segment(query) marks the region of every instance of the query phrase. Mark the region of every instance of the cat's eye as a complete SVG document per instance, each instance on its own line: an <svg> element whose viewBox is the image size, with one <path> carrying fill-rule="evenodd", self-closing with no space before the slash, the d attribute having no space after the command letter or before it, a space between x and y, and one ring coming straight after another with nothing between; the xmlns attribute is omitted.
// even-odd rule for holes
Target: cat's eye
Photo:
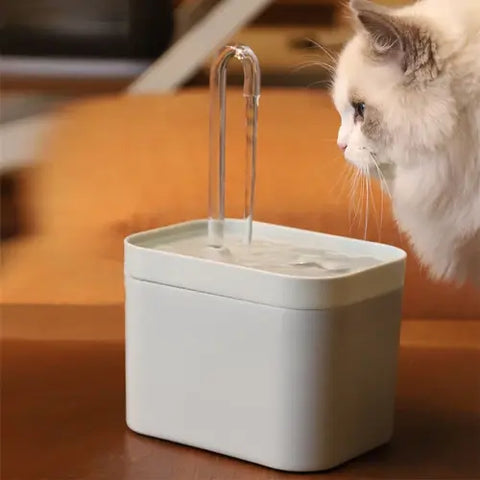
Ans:
<svg viewBox="0 0 480 480"><path fill-rule="evenodd" d="M354 119L357 120L363 120L365 112L365 103L361 102L353 102L352 105L354 109Z"/></svg>

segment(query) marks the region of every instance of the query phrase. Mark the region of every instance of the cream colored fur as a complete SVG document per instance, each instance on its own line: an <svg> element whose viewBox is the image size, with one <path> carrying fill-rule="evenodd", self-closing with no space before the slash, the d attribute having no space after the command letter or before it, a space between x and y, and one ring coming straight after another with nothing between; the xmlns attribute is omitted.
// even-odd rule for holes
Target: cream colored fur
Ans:
<svg viewBox="0 0 480 480"><path fill-rule="evenodd" d="M434 277L462 283L468 280L480 284L480 0L422 0L411 6L394 10L382 8L366 0L350 0L358 31L341 53L337 67L333 91L334 103L342 118L337 141L345 146L345 158L367 174L376 173L378 165L385 176L391 192L395 217L401 230L408 235L418 256ZM372 138L362 132L362 121L354 121L353 96L365 103L365 122L374 111L380 117L378 130ZM411 57L401 49L403 34L406 46L414 37L416 44ZM418 63L412 66L402 64L404 60Z"/></svg>

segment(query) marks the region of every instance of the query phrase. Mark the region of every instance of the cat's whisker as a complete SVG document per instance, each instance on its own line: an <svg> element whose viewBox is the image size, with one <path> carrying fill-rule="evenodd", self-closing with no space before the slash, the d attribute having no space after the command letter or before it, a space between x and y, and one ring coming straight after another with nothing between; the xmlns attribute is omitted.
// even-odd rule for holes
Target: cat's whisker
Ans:
<svg viewBox="0 0 480 480"><path fill-rule="evenodd" d="M390 198L393 198L392 197L388 184L384 175L379 166L377 160L376 162L375 156L371 153L369 154L370 158L372 161L374 165L379 176L379 179L381 184L385 189ZM382 187L382 191L383 193L383 189Z"/></svg>
<svg viewBox="0 0 480 480"><path fill-rule="evenodd" d="M361 228L361 221L362 221L361 217L363 208L364 186L364 177L361 170L359 168L358 173L359 186L358 191L358 200L355 205L354 221L357 228Z"/></svg>
<svg viewBox="0 0 480 480"><path fill-rule="evenodd" d="M347 165L344 165L344 167L340 173L337 178L337 180L331 188L330 191L330 196L339 186L341 187L345 184L345 180L347 179L348 170Z"/></svg>
<svg viewBox="0 0 480 480"><path fill-rule="evenodd" d="M381 241L382 235L383 224L384 204L384 195L383 188L380 187L380 196L381 194L380 203L380 216L379 235L379 241Z"/></svg>
<svg viewBox="0 0 480 480"><path fill-rule="evenodd" d="M350 176L349 178L350 182L350 188L348 196L348 213L349 231L351 231L352 210L352 204L353 194L355 175L355 171L353 171Z"/></svg>
<svg viewBox="0 0 480 480"><path fill-rule="evenodd" d="M292 73L296 73L306 68L313 67L319 67L326 70L330 73L334 73L335 71L335 66L317 59L312 60L304 62L292 67Z"/></svg>
<svg viewBox="0 0 480 480"><path fill-rule="evenodd" d="M318 85L325 85L327 89L331 89L333 87L333 83L332 79L328 79L326 80L321 80L313 82L307 85L306 88L311 88Z"/></svg>
<svg viewBox="0 0 480 480"><path fill-rule="evenodd" d="M369 212L369 204L370 194L369 196L370 188L370 178L366 173L365 176L365 222L364 235L364 239L368 238L367 237L368 228Z"/></svg>
<svg viewBox="0 0 480 480"><path fill-rule="evenodd" d="M368 227L369 207L370 203L369 201L368 186L369 178L364 168L362 168L362 177L363 181L362 192L362 205L364 217L363 230L363 239L365 240L367 237Z"/></svg>
<svg viewBox="0 0 480 480"><path fill-rule="evenodd" d="M370 175L368 175L368 181L369 193L371 201L373 216L374 217L377 229L377 235L380 242L381 234L381 227L379 222L378 213L376 205L374 191L372 185L372 180Z"/></svg>
<svg viewBox="0 0 480 480"><path fill-rule="evenodd" d="M311 60L313 61L303 62L297 65L291 67L291 71L292 73L296 73L307 68L318 66L318 61L315 61Z"/></svg>
<svg viewBox="0 0 480 480"><path fill-rule="evenodd" d="M381 186L382 186L382 193L384 189L385 189L390 199L392 196L387 182L385 177L383 173L377 165L377 170L379 174Z"/></svg>
<svg viewBox="0 0 480 480"><path fill-rule="evenodd" d="M358 183L360 178L360 169L353 169L353 176L351 184L349 203L349 233L353 232L352 231L353 225L357 216L358 205L355 201L355 199L358 187Z"/></svg>
<svg viewBox="0 0 480 480"><path fill-rule="evenodd" d="M361 179L361 183L359 203L360 211L360 215L358 216L357 227L360 231L364 230L364 221L366 210L365 206L366 190L366 177L364 173L364 169L362 167L360 170Z"/></svg>
<svg viewBox="0 0 480 480"><path fill-rule="evenodd" d="M362 216L364 213L364 209L365 187L365 177L363 173L363 170L360 170L361 186L360 190L359 207L359 214L357 224L358 229L362 229Z"/></svg>
<svg viewBox="0 0 480 480"><path fill-rule="evenodd" d="M330 63L322 62L316 62L314 65L321 67L329 72L329 73L334 74L336 70L335 68L336 67L329 64Z"/></svg>
<svg viewBox="0 0 480 480"><path fill-rule="evenodd" d="M380 169L376 161L374 159L374 163L377 171L378 172L381 184L380 187L380 193L381 197L380 202L380 220L379 237L379 241L381 241L381 233L383 226L384 203L384 189L382 185L382 182L386 185L386 182ZM388 184L387 186L386 186L388 191Z"/></svg>
<svg viewBox="0 0 480 480"><path fill-rule="evenodd" d="M345 164L344 173L345 171L344 180L340 192L340 196L344 196L346 192L345 191L346 186L351 185L355 172L355 170L351 165L347 164ZM349 192L349 195L351 195L351 192Z"/></svg>
<svg viewBox="0 0 480 480"><path fill-rule="evenodd" d="M348 193L350 196L351 192L351 186L353 179L354 173L355 173L353 169L349 168L349 166L350 165L346 164L345 165L344 171L346 172L346 177L348 181L348 185L350 188Z"/></svg>
<svg viewBox="0 0 480 480"><path fill-rule="evenodd" d="M370 157L375 167L379 177L380 183L381 202L380 209L380 231L383 227L384 207L384 192L385 190L390 199L392 196L387 182L385 177L378 164L373 154L371 154Z"/></svg>
<svg viewBox="0 0 480 480"><path fill-rule="evenodd" d="M370 177L370 192L372 207L373 215L375 219L375 223L377 228L377 237L378 241L381 241L382 233L381 234L382 229L383 211L383 195L381 203L379 210L377 207L376 200L376 196L374 193L373 181Z"/></svg>
<svg viewBox="0 0 480 480"><path fill-rule="evenodd" d="M344 182L345 178L345 171L343 170L337 177L337 178L334 184L330 187L330 191L329 194L330 196L336 191L337 187L341 186L342 182Z"/></svg>
<svg viewBox="0 0 480 480"><path fill-rule="evenodd" d="M321 50L336 64L338 60L338 54L331 51L329 49L318 42L312 39L307 37L306 39L314 45Z"/></svg>
<svg viewBox="0 0 480 480"><path fill-rule="evenodd" d="M382 181L385 188L390 199L391 197L392 199L392 195L388 184L387 181L384 176L383 173L381 173Z"/></svg>
<svg viewBox="0 0 480 480"><path fill-rule="evenodd" d="M358 203L356 201L358 197L358 192L360 181L360 171L356 169L352 184L351 195L351 203L353 216L352 221L353 222L355 221L357 214L358 207Z"/></svg>

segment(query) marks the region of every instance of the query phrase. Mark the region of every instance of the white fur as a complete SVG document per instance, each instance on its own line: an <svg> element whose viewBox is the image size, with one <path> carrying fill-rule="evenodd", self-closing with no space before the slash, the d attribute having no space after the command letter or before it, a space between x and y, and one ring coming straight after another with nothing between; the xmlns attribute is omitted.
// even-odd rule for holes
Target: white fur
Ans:
<svg viewBox="0 0 480 480"><path fill-rule="evenodd" d="M430 32L438 48L437 53L441 69L437 79L405 85L403 70L394 62L388 61L377 63L370 61L364 54L365 42L370 41L364 32L358 32L343 50L338 63L333 92L334 103L342 118L337 141L346 145L345 159L364 170L373 171L372 154L388 177L395 216L400 228L408 234L416 252L433 276L462 283L468 279L480 284L480 0L423 0L413 5L392 11L393 15L408 17ZM350 95L352 89L359 94L368 106L375 107L382 115L382 126L389 134L390 141L375 143L370 141L362 134L360 123L354 124Z"/></svg>

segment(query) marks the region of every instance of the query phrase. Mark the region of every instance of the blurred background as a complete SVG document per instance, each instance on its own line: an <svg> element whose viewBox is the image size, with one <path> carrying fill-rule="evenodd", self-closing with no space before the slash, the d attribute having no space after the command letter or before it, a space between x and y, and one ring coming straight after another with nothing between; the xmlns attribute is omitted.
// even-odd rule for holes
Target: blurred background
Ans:
<svg viewBox="0 0 480 480"><path fill-rule="evenodd" d="M0 90L2 299L3 303L122 303L122 238L129 233L206 214L206 156L208 152L208 71L212 56L224 43L239 42L251 46L261 62L264 98L260 115L259 164L257 219L271 222L384 241L409 250L407 241L398 233L387 203L374 185L372 198L377 200L377 216L351 223L349 188L336 189L344 174L344 163L335 145L338 120L327 92L335 57L351 34L350 16L346 0L5 0L1 30ZM457 290L451 286L434 284L410 254L408 270L405 315L411 317L447 316L480 317L480 302L470 287ZM244 165L235 158L243 148L242 119L230 126L229 163ZM230 94L242 81L241 64L229 63ZM229 201L236 213L241 210L241 193L242 179L233 176L238 200ZM387 6L403 6L411 0L378 0ZM232 100L232 112L242 111L241 95Z"/></svg>
<svg viewBox="0 0 480 480"><path fill-rule="evenodd" d="M1 181L2 201L1 240L9 238L29 228L19 211L20 168L33 162L29 151L17 153L17 135L9 134L14 121L26 119L79 98L124 91L157 59L206 19L214 9L228 3L220 0L6 0L3 4L3 20L0 28L2 57L0 62L1 92L0 123L6 139L2 142ZM350 33L348 11L343 0L279 0L251 2L244 0L246 16L234 19L229 11L221 19L228 27L209 43L216 46L225 38L251 46L261 60L263 86L325 88L330 74L331 55L338 52ZM183 71L167 85L158 85L157 91L208 85L209 56L197 51L196 39L187 47L189 55L180 60L194 66L191 70ZM232 63L229 68L229 82L237 84L242 82L241 64ZM382 0L387 5L405 5L409 0ZM328 50L323 53L318 44Z"/></svg>

